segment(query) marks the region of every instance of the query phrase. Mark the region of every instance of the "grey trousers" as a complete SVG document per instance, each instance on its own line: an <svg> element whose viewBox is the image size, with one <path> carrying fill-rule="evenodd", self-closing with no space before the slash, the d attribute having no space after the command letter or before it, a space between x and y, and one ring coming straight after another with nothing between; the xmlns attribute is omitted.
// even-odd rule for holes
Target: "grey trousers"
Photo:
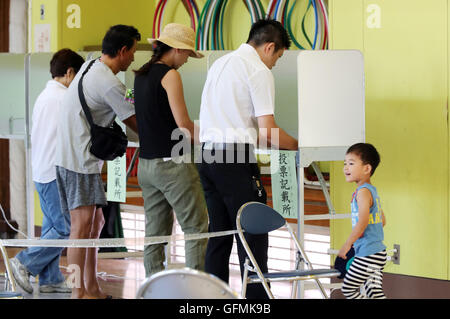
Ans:
<svg viewBox="0 0 450 319"><path fill-rule="evenodd" d="M208 217L206 203L197 168L193 163L177 163L170 161L165 162L161 159L147 160L140 157L138 168L138 180L143 193L145 216L145 237L171 235L174 221L172 212L172 208L182 229L185 234L200 233L208 232ZM204 271L204 263L207 239L200 240L190 240L185 242L185 249L186 267ZM147 245L144 250L144 264L147 277L164 269L163 261L165 261L164 244Z"/></svg>

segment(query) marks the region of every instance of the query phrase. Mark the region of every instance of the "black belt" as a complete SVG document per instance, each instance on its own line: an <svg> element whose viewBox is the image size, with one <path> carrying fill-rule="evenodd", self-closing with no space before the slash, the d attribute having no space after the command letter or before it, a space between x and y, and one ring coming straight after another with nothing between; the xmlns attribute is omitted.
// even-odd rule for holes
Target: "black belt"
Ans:
<svg viewBox="0 0 450 319"><path fill-rule="evenodd" d="M211 159L206 160L207 163L211 163L210 160L216 159L221 163L239 163L256 164L257 162L254 152L254 145L245 143L202 143L202 158L213 156ZM217 161L214 162L218 163Z"/></svg>
<svg viewBox="0 0 450 319"><path fill-rule="evenodd" d="M202 150L217 150L238 151L245 151L254 150L254 148L253 144L245 143L217 143L205 142L207 143L202 143Z"/></svg>

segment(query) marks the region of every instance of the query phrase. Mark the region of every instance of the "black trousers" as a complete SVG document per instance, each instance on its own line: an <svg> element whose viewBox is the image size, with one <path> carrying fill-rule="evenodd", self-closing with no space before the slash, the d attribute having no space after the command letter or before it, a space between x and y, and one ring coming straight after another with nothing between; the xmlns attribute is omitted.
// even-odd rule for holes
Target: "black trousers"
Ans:
<svg viewBox="0 0 450 319"><path fill-rule="evenodd" d="M236 229L236 218L239 208L244 204L250 201L257 201L265 203L267 197L264 190L263 199L259 198L253 186L252 177L256 172L260 180L259 171L255 160L249 164L248 157L246 163L215 163L208 163L204 161L200 164L199 171L208 209L209 221L209 232L225 231ZM229 279L229 268L230 256L233 244L233 236L209 238L205 260L205 271L214 275L228 283ZM268 271L267 265L268 255L268 235L251 235L246 233L245 237L263 273ZM262 284L248 284L246 296L249 299L268 299ZM244 265L247 255L239 238L236 234L237 248L242 279L244 271Z"/></svg>

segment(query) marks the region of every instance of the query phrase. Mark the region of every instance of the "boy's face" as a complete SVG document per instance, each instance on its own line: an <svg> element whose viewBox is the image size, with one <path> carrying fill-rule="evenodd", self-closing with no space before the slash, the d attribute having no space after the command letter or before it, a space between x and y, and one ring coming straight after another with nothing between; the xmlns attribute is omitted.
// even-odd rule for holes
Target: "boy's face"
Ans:
<svg viewBox="0 0 450 319"><path fill-rule="evenodd" d="M371 165L369 164L364 164L361 159L357 154L349 153L345 155L344 165L344 169L343 169L346 181L349 182L357 182L364 181L370 179Z"/></svg>

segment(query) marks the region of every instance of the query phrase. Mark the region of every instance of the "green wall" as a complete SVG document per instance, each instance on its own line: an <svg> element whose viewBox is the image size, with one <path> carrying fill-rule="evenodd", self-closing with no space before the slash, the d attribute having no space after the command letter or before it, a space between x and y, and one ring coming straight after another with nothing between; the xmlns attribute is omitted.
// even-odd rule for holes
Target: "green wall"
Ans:
<svg viewBox="0 0 450 319"><path fill-rule="evenodd" d="M31 33L31 39L32 39L30 51L35 53L36 38L40 36L35 32L36 25L48 25L50 30L50 39L49 37L51 51L57 51L59 48L60 40L60 29L58 26L60 17L59 12L60 4L60 0L42 0L38 1L33 1L32 4L31 20L32 24ZM41 10L43 10L43 14L41 14Z"/></svg>
<svg viewBox="0 0 450 319"><path fill-rule="evenodd" d="M31 0L32 12L32 31L36 24L50 24L52 36L51 44L52 52L65 47L80 51L86 46L99 46L107 29L114 24L123 24L134 25L142 35L142 43L147 43L146 39L152 34L153 17L158 0L133 0L129 1L113 0ZM224 38L225 46L230 49L235 49L242 43L246 41L251 24L250 16L243 1L234 0L228 2L225 13L224 28ZM163 25L173 21L190 25L190 19L181 1L167 1ZM307 1L298 1L293 11L292 28L297 39L301 44L307 46L306 41L301 31L301 24L304 13L307 7ZM313 34L314 14L311 8L305 20L305 25L311 37ZM44 20L40 20L40 12L41 4L45 6L46 15ZM207 0L196 0L200 12ZM271 0L261 0L265 10ZM32 46L34 49L34 39L32 35ZM296 49L293 44L292 49Z"/></svg>
<svg viewBox="0 0 450 319"><path fill-rule="evenodd" d="M335 0L330 3L331 49L358 49L363 52L365 59L366 85L366 141L375 145L381 154L381 163L372 181L378 189L387 221L385 229L385 242L390 250L394 244L401 244L400 265L389 264L385 272L449 280L449 150L447 107L449 87L448 80L448 21L449 15L448 0L435 0L431 6L419 0L373 0L369 1L353 0ZM351 195L355 187L346 183L342 174L343 162L334 162L331 166L331 185L332 199L338 212L349 212ZM339 249L351 231L350 220L331 223L332 247Z"/></svg>

